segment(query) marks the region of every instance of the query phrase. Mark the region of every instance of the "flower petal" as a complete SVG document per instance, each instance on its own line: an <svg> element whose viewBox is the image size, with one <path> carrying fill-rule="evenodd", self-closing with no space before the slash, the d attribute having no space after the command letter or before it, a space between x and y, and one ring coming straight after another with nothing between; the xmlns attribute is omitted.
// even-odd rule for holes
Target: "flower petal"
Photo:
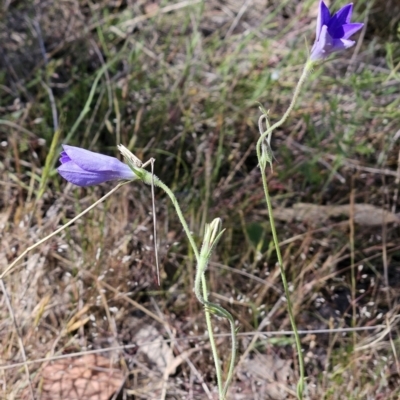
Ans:
<svg viewBox="0 0 400 400"><path fill-rule="evenodd" d="M331 19L329 22L328 27L329 34L334 38L338 39L342 38L344 34L343 25L349 23L351 17L353 5L349 4L340 9Z"/></svg>
<svg viewBox="0 0 400 400"><path fill-rule="evenodd" d="M350 48L351 47L355 44L355 41L350 40L346 39L334 39L333 42L333 51L338 51Z"/></svg>
<svg viewBox="0 0 400 400"><path fill-rule="evenodd" d="M353 4L351 3L343 7L335 13L332 19L335 23L342 25L350 22L353 10Z"/></svg>
<svg viewBox="0 0 400 400"><path fill-rule="evenodd" d="M60 175L69 182L82 187L98 184L104 182L104 175L100 175L97 173L89 172L82 169L77 165L72 162L68 162L61 165L57 170Z"/></svg>
<svg viewBox="0 0 400 400"><path fill-rule="evenodd" d="M97 153L87 150L72 146L67 145L63 145L64 151L71 160L81 168L86 171L99 172L103 172L112 171L119 172L124 175L132 173L132 172L128 166L120 161L116 158Z"/></svg>
<svg viewBox="0 0 400 400"><path fill-rule="evenodd" d="M343 27L344 33L342 37L343 39L347 39L351 36L358 31L363 28L364 24L362 23L349 23L351 24L347 24L343 25Z"/></svg>
<svg viewBox="0 0 400 400"><path fill-rule="evenodd" d="M320 36L318 41L315 42L311 50L310 59L310 60L314 61L326 58L332 51L332 46L333 40L331 36L330 36L328 32L328 28L325 24L321 30Z"/></svg>
<svg viewBox="0 0 400 400"><path fill-rule="evenodd" d="M135 177L134 173L131 171L131 177L122 177L114 172L97 172L87 171L82 169L78 165L71 161L61 165L58 169L57 169L60 175L69 182L82 187L100 184L101 183L112 180L125 179L134 179Z"/></svg>
<svg viewBox="0 0 400 400"><path fill-rule="evenodd" d="M71 160L65 152L64 151L60 153L60 157L59 161L63 164L68 162L71 161Z"/></svg>
<svg viewBox="0 0 400 400"><path fill-rule="evenodd" d="M316 40L318 40L320 36L320 35L323 25L328 25L329 22L331 17L330 12L328 8L322 0L321 0L319 6L319 10L317 19L316 34Z"/></svg>

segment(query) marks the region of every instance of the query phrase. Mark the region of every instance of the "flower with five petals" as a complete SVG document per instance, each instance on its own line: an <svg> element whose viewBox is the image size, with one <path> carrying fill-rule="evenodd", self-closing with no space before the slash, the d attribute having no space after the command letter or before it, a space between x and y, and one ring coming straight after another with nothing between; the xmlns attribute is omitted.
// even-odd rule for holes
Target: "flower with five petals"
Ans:
<svg viewBox="0 0 400 400"><path fill-rule="evenodd" d="M343 50L352 47L356 42L348 39L363 27L364 23L350 23L353 9L353 4L351 3L343 7L336 13L332 17L328 8L322 0L320 0L316 31L316 40L311 50L310 59L312 61L317 61L327 58L331 53Z"/></svg>

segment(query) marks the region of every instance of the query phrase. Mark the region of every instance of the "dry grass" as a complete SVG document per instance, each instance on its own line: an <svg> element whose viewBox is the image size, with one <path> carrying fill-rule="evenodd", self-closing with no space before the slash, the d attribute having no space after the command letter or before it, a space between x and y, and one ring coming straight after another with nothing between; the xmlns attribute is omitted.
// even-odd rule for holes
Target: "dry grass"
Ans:
<svg viewBox="0 0 400 400"><path fill-rule="evenodd" d="M269 110L274 121L286 108L307 54L303 39L312 40L316 1L238 1L178 2L65 0L33 2L6 1L1 12L0 103L0 268L2 272L18 255L99 199L112 184L82 190L66 184L55 172L56 158L46 160L57 126L61 127L62 141L116 156L116 144L122 142L143 159L156 157L156 174L173 188L198 243L205 223L221 216L225 230L208 275L211 298L232 312L240 328L239 363L230 399L292 399L298 370L293 343L290 328L267 217L255 153L259 101ZM354 204L369 204L397 215L400 172L398 73L400 55L395 43L398 19L384 7L359 0L356 8L358 19L369 23L359 46L318 68L309 80L288 123L273 135L276 162L268 180L276 210L295 210L298 202L324 206L349 206L350 212L319 219L282 217L278 231L304 350L310 399L396 399L400 397L399 328L400 249L397 223L374 225L354 217ZM215 379L202 311L192 291L195 262L170 202L160 193L156 194L159 246L162 269L162 287L156 285L149 187L126 185L70 227L31 252L4 278L0 304L0 376L2 399L30 398L29 381L35 396L44 388L42 378L52 360L68 356L76 358L93 351L109 359L110 365L122 372L120 399L216 399ZM214 319L220 355L227 366L230 345L225 321Z"/></svg>

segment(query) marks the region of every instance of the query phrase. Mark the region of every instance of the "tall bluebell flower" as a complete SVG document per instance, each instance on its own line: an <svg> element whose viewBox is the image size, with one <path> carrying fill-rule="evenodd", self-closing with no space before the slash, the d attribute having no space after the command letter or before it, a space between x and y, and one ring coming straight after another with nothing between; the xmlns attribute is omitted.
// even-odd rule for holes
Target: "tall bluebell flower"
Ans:
<svg viewBox="0 0 400 400"><path fill-rule="evenodd" d="M67 145L63 145L63 150L60 155L61 166L57 169L60 175L69 182L82 187L99 184L107 181L116 180L133 180L137 178L133 171L128 166L117 159L117 158L104 155L76 147Z"/></svg>
<svg viewBox="0 0 400 400"><path fill-rule="evenodd" d="M338 12L331 16L329 9L322 0L320 0L316 31L316 39L311 51L310 60L313 61L321 60L327 58L331 53L343 50L352 47L356 42L348 39L363 27L364 23L350 23L353 9L353 4L351 3L341 8Z"/></svg>

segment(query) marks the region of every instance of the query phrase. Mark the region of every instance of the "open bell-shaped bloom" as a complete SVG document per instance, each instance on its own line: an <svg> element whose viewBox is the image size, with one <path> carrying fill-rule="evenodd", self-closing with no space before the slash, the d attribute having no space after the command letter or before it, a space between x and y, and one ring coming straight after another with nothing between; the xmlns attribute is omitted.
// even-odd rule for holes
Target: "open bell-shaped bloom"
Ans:
<svg viewBox="0 0 400 400"><path fill-rule="evenodd" d="M317 20L316 35L316 39L311 51L310 60L313 61L321 60L327 58L331 53L343 50L352 47L356 42L348 39L363 27L364 23L350 23L353 9L353 4L351 3L341 8L338 12L331 16L329 9L322 0L321 0L319 6L319 11Z"/></svg>
<svg viewBox="0 0 400 400"><path fill-rule="evenodd" d="M134 172L128 166L117 159L117 158L104 155L76 147L67 145L63 145L63 150L60 155L60 161L62 165L58 169L59 174L69 182L82 187L99 184L107 181L118 180L133 180L137 178Z"/></svg>

